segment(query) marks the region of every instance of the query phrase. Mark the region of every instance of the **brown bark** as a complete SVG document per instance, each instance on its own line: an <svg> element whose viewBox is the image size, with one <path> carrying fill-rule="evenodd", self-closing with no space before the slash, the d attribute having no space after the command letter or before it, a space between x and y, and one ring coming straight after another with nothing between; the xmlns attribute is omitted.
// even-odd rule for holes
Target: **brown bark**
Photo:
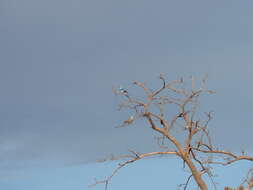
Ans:
<svg viewBox="0 0 253 190"><path fill-rule="evenodd" d="M188 167L189 167L194 178L196 182L201 190L208 190L207 186L203 179L202 180L201 172L199 172L192 161L188 156L189 155L184 155L182 158L186 163Z"/></svg>
<svg viewBox="0 0 253 190"><path fill-rule="evenodd" d="M133 124L138 118L145 118L149 124L150 128L158 133L157 143L160 149L159 151L142 154L132 150L129 150L131 155L122 156L125 158L131 158L131 159L119 164L111 176L104 180L98 181L94 184L104 183L107 189L108 183L111 179L122 167L141 159L158 155L175 155L184 162L184 167L186 164L190 171L190 175L185 183L179 185L187 189L188 183L192 176L200 190L208 190L207 185L202 177L205 174L207 174L216 190L216 185L212 178L211 169L210 165L215 164L228 165L241 160L253 161L253 157L249 156L243 152L240 156L229 151L220 150L214 147L208 129L209 123L212 118L211 112L205 112L207 119L200 119L195 116L199 107L199 96L202 94L211 94L214 92L205 88L205 79L203 79L200 88L196 89L194 78L192 78L192 85L190 89L185 88L185 83L183 79L167 83L162 75L159 76L162 81L162 87L157 90L152 90L143 83L135 81L134 84L144 90L146 96L146 100L142 101L131 96L127 90L122 91L114 90L116 95L120 95L126 98L126 101L119 105L119 109L126 108L132 110L132 115L119 126L124 127ZM239 187L235 188L225 187L225 190L249 190L253 188L253 181L250 181L249 174L253 173L253 169L249 171L245 181ZM172 107L176 106L175 114L168 120L165 115L165 108L167 105ZM182 132L185 136L183 144L172 131L176 126L179 129L183 129ZM211 157L212 154L217 155L217 157ZM115 160L114 157L109 160Z"/></svg>

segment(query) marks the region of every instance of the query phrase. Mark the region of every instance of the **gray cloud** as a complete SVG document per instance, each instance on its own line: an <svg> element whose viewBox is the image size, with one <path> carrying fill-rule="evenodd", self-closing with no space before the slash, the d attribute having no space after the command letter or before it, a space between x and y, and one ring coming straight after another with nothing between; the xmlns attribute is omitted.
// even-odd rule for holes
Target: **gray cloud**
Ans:
<svg viewBox="0 0 253 190"><path fill-rule="evenodd" d="M148 82L153 86L158 84L157 76L161 72L166 73L169 79L173 79L177 77L195 75L201 77L205 71L210 75L209 86L219 93L206 101L207 106L216 111L215 121L211 124L217 129L215 136L217 142L228 146L232 143L238 149L242 146L251 149L250 142L251 126L250 128L252 93L251 85L252 77L252 28L251 21L252 15L251 6L234 1L220 2L187 2L159 1L155 4L151 1L75 1L18 1L1 1L1 45L0 86L1 90L0 99L0 150L2 168L14 168L19 166L40 165L51 163L69 164L86 163L114 152L118 153L123 152L129 147L134 147L139 150L147 151L155 146L149 141L153 134L144 128L144 124L140 123L132 128L119 130L113 128L124 118L124 114L116 112L117 99L111 93L112 86L122 84L129 87L131 81L139 79ZM239 134L243 137L240 143L233 141ZM139 134L143 131L147 134L139 140Z"/></svg>

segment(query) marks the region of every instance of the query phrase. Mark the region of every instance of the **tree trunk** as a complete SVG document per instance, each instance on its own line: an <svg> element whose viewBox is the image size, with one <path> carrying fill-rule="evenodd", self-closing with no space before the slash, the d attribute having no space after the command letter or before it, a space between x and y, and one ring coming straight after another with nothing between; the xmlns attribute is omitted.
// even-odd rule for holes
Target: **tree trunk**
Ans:
<svg viewBox="0 0 253 190"><path fill-rule="evenodd" d="M190 169L195 180L201 190L208 190L207 186L201 176L201 174L197 169L193 163L188 156L186 156L182 158L184 159L184 160Z"/></svg>

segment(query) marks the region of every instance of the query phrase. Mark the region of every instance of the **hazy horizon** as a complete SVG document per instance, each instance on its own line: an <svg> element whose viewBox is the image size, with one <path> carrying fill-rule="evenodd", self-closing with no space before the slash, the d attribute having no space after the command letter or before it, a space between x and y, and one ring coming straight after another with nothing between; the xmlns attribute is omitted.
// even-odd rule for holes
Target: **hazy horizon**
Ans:
<svg viewBox="0 0 253 190"><path fill-rule="evenodd" d="M243 148L253 153L251 138L253 131L251 124L251 106L253 99L252 81L253 77L252 51L253 45L252 2L226 1L170 1L130 0L126 1L74 0L46 0L42 1L22 0L1 0L0 5L0 61L0 85L1 89L0 100L0 170L2 176L8 171L11 175L28 168L78 166L87 163L92 163L113 153L118 154L126 152L128 148L134 148L139 151L148 151L154 148L153 143L147 143L154 134L147 129L141 140L139 135L145 129L136 125L126 129L113 128L126 118L125 114L117 111L118 98L112 94L112 87L123 85L130 88L131 82L135 80L143 81L155 88L159 82L158 77L160 73L164 73L169 81L181 77L187 78L192 75L200 78L207 72L209 76L207 87L217 92L202 103L205 108L215 113L211 126L216 144L230 150L239 151ZM3 189L8 190L13 189L7 184Z"/></svg>

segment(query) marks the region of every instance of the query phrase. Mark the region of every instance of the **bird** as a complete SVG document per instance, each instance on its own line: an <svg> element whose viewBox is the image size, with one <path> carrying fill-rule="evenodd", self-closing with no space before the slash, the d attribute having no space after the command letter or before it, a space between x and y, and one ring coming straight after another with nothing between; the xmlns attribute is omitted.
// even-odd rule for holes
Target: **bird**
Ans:
<svg viewBox="0 0 253 190"><path fill-rule="evenodd" d="M186 124L185 129L190 129L191 128L188 124L187 126Z"/></svg>
<svg viewBox="0 0 253 190"><path fill-rule="evenodd" d="M126 121L125 119L124 123L129 125L130 124L134 121L134 117L132 116L130 116Z"/></svg>
<svg viewBox="0 0 253 190"><path fill-rule="evenodd" d="M121 86L119 88L119 92L123 94L128 94L128 91Z"/></svg>
<svg viewBox="0 0 253 190"><path fill-rule="evenodd" d="M164 126L164 122L161 118L160 120L160 124Z"/></svg>

